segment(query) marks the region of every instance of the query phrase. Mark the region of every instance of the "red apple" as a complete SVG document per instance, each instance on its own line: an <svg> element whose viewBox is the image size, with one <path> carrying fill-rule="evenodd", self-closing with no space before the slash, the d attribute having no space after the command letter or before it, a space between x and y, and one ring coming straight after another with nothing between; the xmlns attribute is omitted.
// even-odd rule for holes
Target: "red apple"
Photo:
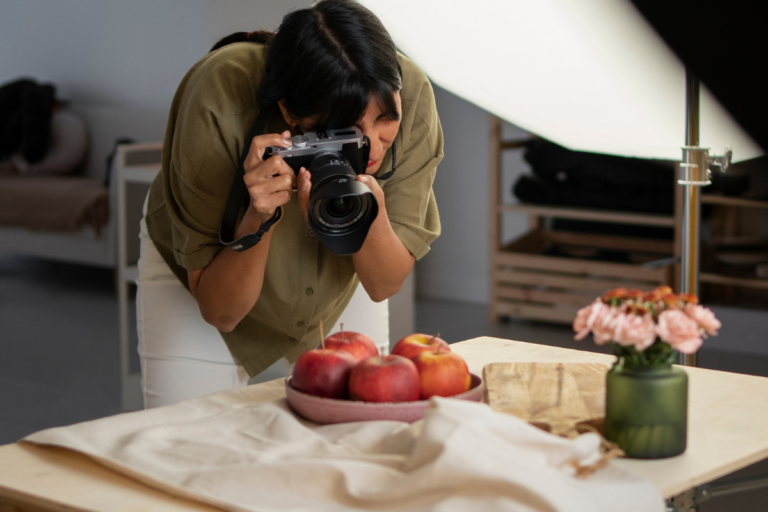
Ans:
<svg viewBox="0 0 768 512"><path fill-rule="evenodd" d="M357 364L357 360L347 352L339 350L329 350L318 349L307 351L300 355L294 366L291 384L296 389L311 395L327 398L343 399L348 397L347 386L351 370Z"/></svg>
<svg viewBox="0 0 768 512"><path fill-rule="evenodd" d="M371 356L358 363L352 370L349 380L349 393L352 400L371 402L404 402L418 400L420 393L419 375L413 362L404 357L396 355Z"/></svg>
<svg viewBox="0 0 768 512"><path fill-rule="evenodd" d="M427 399L434 396L448 397L468 391L471 384L471 377L465 361L457 353L441 350L434 352L424 352L415 357L413 361L419 373L421 388L421 399Z"/></svg>
<svg viewBox="0 0 768 512"><path fill-rule="evenodd" d="M357 361L361 361L366 358L371 356L378 355L378 349L370 338L363 334L350 331L341 331L330 335L325 339L324 344L326 349L330 349L341 350L349 353L354 356Z"/></svg>
<svg viewBox="0 0 768 512"><path fill-rule="evenodd" d="M440 347L446 351L451 351L447 343L437 336L424 334L411 334L397 342L391 351L391 354L399 355L411 359L423 352L431 352L435 351Z"/></svg>

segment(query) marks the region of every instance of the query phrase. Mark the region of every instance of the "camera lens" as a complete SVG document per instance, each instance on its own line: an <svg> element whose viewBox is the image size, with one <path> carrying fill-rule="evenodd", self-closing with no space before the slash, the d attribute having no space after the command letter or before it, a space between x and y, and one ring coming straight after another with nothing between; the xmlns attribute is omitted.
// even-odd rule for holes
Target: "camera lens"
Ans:
<svg viewBox="0 0 768 512"><path fill-rule="evenodd" d="M343 197L328 201L327 206L328 214L332 217L340 218L348 215L355 205L354 197Z"/></svg>
<svg viewBox="0 0 768 512"><path fill-rule="evenodd" d="M320 241L333 252L338 255L346 255L353 254L359 250L378 211L378 205L374 196L366 186L355 180L356 175L348 160L338 153L329 151L315 156L306 168L311 172L313 185L310 194L310 206L308 210L308 218L310 225Z"/></svg>

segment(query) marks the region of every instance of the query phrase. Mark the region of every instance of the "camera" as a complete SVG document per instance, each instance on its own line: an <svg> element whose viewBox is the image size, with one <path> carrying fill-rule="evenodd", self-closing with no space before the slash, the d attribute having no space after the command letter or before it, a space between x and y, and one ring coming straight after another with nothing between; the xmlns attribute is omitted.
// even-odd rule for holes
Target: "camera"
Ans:
<svg viewBox="0 0 768 512"><path fill-rule="evenodd" d="M357 175L365 173L369 159L370 141L357 127L306 133L291 138L292 146L287 148L274 146L267 148L264 158L279 155L297 174L302 166L309 171L311 178L310 202L308 209L308 221L316 236L329 250L340 256L353 254L359 251L378 212L378 203L369 188L355 180Z"/></svg>

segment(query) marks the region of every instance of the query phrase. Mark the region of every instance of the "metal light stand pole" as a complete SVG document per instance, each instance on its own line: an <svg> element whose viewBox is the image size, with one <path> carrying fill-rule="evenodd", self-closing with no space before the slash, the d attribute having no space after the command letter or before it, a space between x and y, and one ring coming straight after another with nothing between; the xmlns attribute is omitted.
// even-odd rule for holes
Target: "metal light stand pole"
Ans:
<svg viewBox="0 0 768 512"><path fill-rule="evenodd" d="M725 172L730 164L731 152L727 149L723 157L710 157L708 148L699 147L700 85L698 77L686 68L686 145L682 147L683 152L678 184L684 187L683 198L683 238L681 264L681 292L693 294L698 296L701 207L700 197L701 187L711 184L709 166L718 166ZM697 360L695 354L688 355L680 354L679 365L696 366Z"/></svg>
<svg viewBox="0 0 768 512"><path fill-rule="evenodd" d="M700 86L698 78L690 70L686 69L686 144L683 148L683 154L678 183L684 187L683 196L683 215L681 271L681 292L698 295L700 238L700 187L710 185L709 170L707 164L708 149L699 147L699 98ZM696 355L679 354L681 365L696 366Z"/></svg>
<svg viewBox="0 0 768 512"><path fill-rule="evenodd" d="M700 84L698 78L690 70L686 69L686 144L683 148L683 155L678 183L684 187L683 202L683 241L681 263L681 291L698 296L700 236L700 187L711 184L709 166L720 167L723 172L728 170L732 154L727 147L724 156L709 156L709 149L699 147L699 103ZM747 478L705 485L687 491L667 501L666 508L667 512L686 512L698 510L698 504L713 497L768 487L768 478L761 476ZM695 367L697 362L695 355L680 354L679 364Z"/></svg>

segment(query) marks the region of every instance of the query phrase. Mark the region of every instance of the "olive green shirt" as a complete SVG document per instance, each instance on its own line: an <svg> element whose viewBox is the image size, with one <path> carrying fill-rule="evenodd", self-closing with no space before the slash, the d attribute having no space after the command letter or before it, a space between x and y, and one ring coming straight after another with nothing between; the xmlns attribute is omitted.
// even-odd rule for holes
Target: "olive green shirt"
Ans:
<svg viewBox="0 0 768 512"><path fill-rule="evenodd" d="M263 45L245 42L232 44L205 56L187 74L179 86L171 107L163 149L162 171L151 186L146 219L149 234L159 252L177 277L188 287L187 271L206 267L224 247L219 241L219 228L247 134L258 113L257 91L264 71L265 49ZM299 209L296 193L283 208L283 217L273 230L262 290L254 307L232 332L221 334L230 351L252 377L285 355L292 362L304 351L315 347L319 344L318 319L330 327L337 321L359 283L350 256L337 256L323 246L314 235ZM437 166L443 155L443 136L430 83L424 73L412 62L400 55L403 78L401 126L396 136L397 166L392 178L380 182L384 191L386 208L393 230L408 250L418 259L424 256L440 232L440 223L432 186ZM279 133L289 128L276 108L268 126L267 133ZM391 148L383 160L379 175L392 169Z"/></svg>

